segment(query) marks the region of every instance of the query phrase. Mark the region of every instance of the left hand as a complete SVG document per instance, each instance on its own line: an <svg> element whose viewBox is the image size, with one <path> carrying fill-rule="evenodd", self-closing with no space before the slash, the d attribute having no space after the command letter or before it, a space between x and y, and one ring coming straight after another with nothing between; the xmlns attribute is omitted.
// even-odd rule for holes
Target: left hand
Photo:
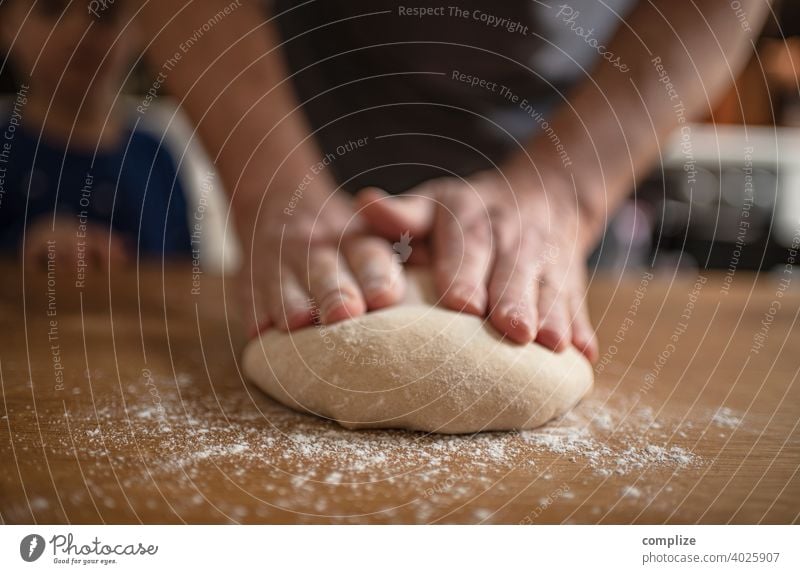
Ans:
<svg viewBox="0 0 800 574"><path fill-rule="evenodd" d="M88 221L80 231L78 227L78 219L74 216L59 215L54 218L47 216L42 216L34 220L27 230L25 243L23 247L23 256L28 266L45 268L51 253L59 262L64 261L65 265L73 269L83 262L90 269L98 268L108 272L114 264L126 264L131 261L132 257L124 239L106 225Z"/></svg>
<svg viewBox="0 0 800 574"><path fill-rule="evenodd" d="M436 285L444 306L488 318L498 331L521 345L534 341L558 352L572 344L594 362L598 357L598 346L586 307L586 261L592 238L580 231L589 227L581 222L572 187L558 181L546 187L500 171L485 171L466 179L442 178L428 181L399 196L391 197L376 188L366 188L356 196L360 212L375 233L391 241L398 241L403 234L411 234L411 261L428 261L433 268ZM425 240L423 246L413 241Z"/></svg>

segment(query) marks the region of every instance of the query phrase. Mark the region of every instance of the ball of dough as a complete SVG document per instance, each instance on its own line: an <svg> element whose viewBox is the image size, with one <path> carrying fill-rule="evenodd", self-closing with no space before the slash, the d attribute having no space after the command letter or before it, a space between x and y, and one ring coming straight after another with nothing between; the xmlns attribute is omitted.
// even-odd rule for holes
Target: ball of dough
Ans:
<svg viewBox="0 0 800 574"><path fill-rule="evenodd" d="M504 340L483 318L436 307L429 275L420 272L409 275L408 296L403 304L332 325L309 327L288 333L270 330L248 344L243 356L244 374L273 398L294 409L334 420L348 428L398 428L441 433L471 433L480 431L536 428L570 409L592 388L593 370L584 356L572 348L557 354L537 344L520 345Z"/></svg>

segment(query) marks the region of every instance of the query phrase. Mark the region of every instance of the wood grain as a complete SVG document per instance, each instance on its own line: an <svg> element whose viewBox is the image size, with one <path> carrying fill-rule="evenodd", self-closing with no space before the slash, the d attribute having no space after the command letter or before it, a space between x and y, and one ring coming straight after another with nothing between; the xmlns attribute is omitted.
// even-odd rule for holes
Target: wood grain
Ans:
<svg viewBox="0 0 800 574"><path fill-rule="evenodd" d="M444 523L796 523L800 514L800 387L800 332L796 328L800 297L795 285L779 283L782 276L736 274L729 290L722 275L710 275L704 284L692 277L596 276L589 290L592 314L599 331L603 361L598 365L596 390L568 417L538 432L436 438L407 432L347 432L330 423L294 413L270 401L243 380L237 361L244 342L236 317L235 283L203 275L194 294L190 267L142 266L138 272L114 270L109 276L90 269L88 284L78 289L71 272L20 274L15 263L1 264L0 309L0 381L2 388L0 436L0 517L4 523L331 523Z"/></svg>

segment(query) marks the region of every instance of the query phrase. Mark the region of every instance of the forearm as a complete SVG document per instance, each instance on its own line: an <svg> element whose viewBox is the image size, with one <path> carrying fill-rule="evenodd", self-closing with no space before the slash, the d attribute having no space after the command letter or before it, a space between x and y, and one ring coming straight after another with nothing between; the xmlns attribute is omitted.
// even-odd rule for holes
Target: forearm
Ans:
<svg viewBox="0 0 800 574"><path fill-rule="evenodd" d="M730 4L716 0L699 0L693 5L672 0L657 0L641 3L607 46L608 53L616 55L629 70L623 71L603 59L590 78L582 82L556 113L550 124L569 158L558 154L551 139L541 135L528 142L527 150L538 168L567 177L570 188L574 177L587 245L593 243L601 232L607 217L630 191L636 181L647 175L659 152L659 144L680 124L709 114L714 103L744 65L751 50L751 40L767 17L768 5L765 0L744 0L742 4L753 32L746 33ZM671 93L663 81L664 71L675 88ZM519 156L515 162L519 165L532 160ZM656 68L656 58L660 58L663 72Z"/></svg>
<svg viewBox="0 0 800 574"><path fill-rule="evenodd" d="M179 51L181 58L167 73L167 84L195 124L225 183L231 197L233 209L241 225L251 226L262 200L279 209L286 205L306 174L321 158L311 137L301 110L297 106L279 46L280 42L275 25L264 22L264 16L253 3L242 2L214 24L213 28L188 49L182 50L179 46L225 7L231 5L229 0L196 0L181 11L182 2L174 0L148 3L142 18L147 36L154 39L149 51L151 61L158 70ZM303 203L313 209L323 202L334 186L327 173L317 174L303 190Z"/></svg>

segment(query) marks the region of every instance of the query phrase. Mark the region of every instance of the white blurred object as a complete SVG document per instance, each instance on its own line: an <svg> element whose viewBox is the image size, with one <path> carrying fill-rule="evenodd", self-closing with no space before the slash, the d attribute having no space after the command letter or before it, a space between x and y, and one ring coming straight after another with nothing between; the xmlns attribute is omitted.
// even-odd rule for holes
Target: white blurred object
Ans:
<svg viewBox="0 0 800 574"><path fill-rule="evenodd" d="M204 272L215 274L232 274L238 269L241 259L241 251L232 217L229 211L229 201L219 176L188 119L169 97L163 96L152 102L145 114L139 114L136 109L141 102L140 98L130 96L125 99L133 121L140 117L140 127L149 133L159 141L163 141L175 163L180 181L187 194L186 200L189 211L187 215L190 232L196 223L201 223L198 246L200 264ZM0 102L0 118L4 115L12 101L10 97L1 97ZM195 215L202 211L202 220L195 219Z"/></svg>
<svg viewBox="0 0 800 574"><path fill-rule="evenodd" d="M768 199L774 200L773 224L771 233L776 242L785 247L792 245L800 233L800 128L760 126L698 124L686 125L691 143L691 158L699 168L707 168L720 171L727 166L743 167L747 153L751 158L754 182L757 186L761 170L771 170L777 174L777 189L755 188L755 205L764 205ZM679 130L662 149L664 168L679 168L688 160L682 148L682 137ZM763 193L773 193L773 197L765 197Z"/></svg>
<svg viewBox="0 0 800 574"><path fill-rule="evenodd" d="M218 173L202 145L199 136L185 115L169 97L160 97L149 106L145 114L137 114L135 109L139 102L133 102L132 110L140 119L140 127L152 134L168 148L176 164L179 178L186 192L187 214L190 231L195 230L195 223L200 225L196 237L200 263L204 272L215 274L232 274L238 269L241 259L241 251L229 207L230 203Z"/></svg>

